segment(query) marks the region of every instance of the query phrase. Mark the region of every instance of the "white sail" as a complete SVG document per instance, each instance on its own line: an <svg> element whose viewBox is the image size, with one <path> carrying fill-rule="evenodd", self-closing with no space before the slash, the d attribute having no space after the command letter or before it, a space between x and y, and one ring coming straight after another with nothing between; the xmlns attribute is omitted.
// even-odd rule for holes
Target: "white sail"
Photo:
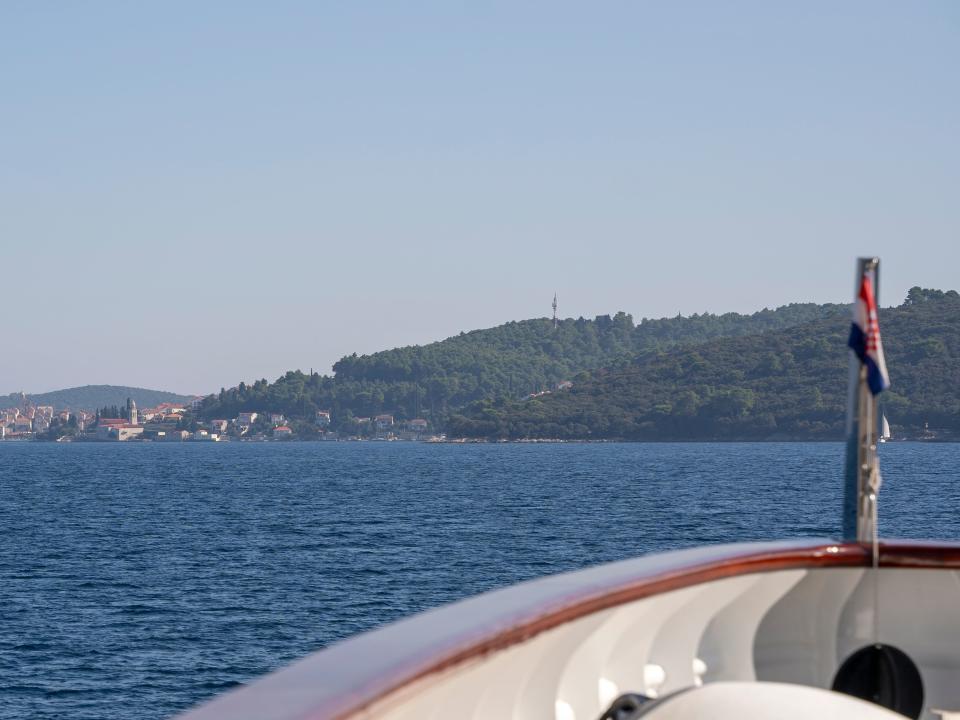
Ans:
<svg viewBox="0 0 960 720"><path fill-rule="evenodd" d="M890 426L885 415L882 415L882 425L881 438L886 440L891 438Z"/></svg>

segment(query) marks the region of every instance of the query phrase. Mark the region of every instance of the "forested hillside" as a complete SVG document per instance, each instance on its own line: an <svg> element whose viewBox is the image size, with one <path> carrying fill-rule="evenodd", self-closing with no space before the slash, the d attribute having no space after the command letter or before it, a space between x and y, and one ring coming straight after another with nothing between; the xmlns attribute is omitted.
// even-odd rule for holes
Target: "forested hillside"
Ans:
<svg viewBox="0 0 960 720"><path fill-rule="evenodd" d="M845 416L848 357L845 346L850 321L845 313L757 336L718 339L693 346L643 352L629 365L578 375L571 389L523 401L489 401L476 404L447 423L450 434L476 437L662 440L755 439L840 439ZM881 400L895 433L921 436L927 423L934 432L953 437L960 433L960 295L914 288L902 306L880 311L880 321L893 387Z"/></svg>
<svg viewBox="0 0 960 720"><path fill-rule="evenodd" d="M494 328L470 332L424 346L405 347L364 356L350 355L334 365L334 377L289 372L272 384L264 380L223 390L205 401L201 412L205 418L232 417L243 410L280 411L294 417L310 417L315 410L331 410L335 427L355 417L387 412L400 418L427 417L435 428L443 427L450 414L480 400L506 402L551 388L583 371L620 364L645 351L665 350L679 344L698 344L715 338L756 334L842 314L844 305L794 304L749 315L731 313L720 315L708 314L634 322L630 314L561 320L556 330L547 318L508 323Z"/></svg>
<svg viewBox="0 0 960 720"><path fill-rule="evenodd" d="M28 401L37 406L50 405L57 409L87 410L92 411L100 407L113 405L124 406L127 398L131 398L142 408L154 406L162 402L181 403L189 403L193 397L170 392L123 386L103 385L90 385L41 393L25 395ZM12 405L17 405L22 400L18 394L12 394L5 399ZM0 400L0 407L4 406Z"/></svg>

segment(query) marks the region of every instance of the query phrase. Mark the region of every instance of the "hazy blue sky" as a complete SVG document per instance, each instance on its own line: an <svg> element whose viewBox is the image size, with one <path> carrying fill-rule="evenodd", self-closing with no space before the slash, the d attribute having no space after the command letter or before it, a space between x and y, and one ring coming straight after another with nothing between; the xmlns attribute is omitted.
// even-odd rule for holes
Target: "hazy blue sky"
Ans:
<svg viewBox="0 0 960 720"><path fill-rule="evenodd" d="M0 6L0 252L4 283L0 393L106 382L202 393L298 367L324 369L344 354L439 339L460 331L548 313L556 289L564 317L623 311L642 317L761 308L796 301L847 301L857 253L883 256L883 303L898 303L909 286L960 287L960 2L541 2L436 3L279 2L46 2L5 0Z"/></svg>

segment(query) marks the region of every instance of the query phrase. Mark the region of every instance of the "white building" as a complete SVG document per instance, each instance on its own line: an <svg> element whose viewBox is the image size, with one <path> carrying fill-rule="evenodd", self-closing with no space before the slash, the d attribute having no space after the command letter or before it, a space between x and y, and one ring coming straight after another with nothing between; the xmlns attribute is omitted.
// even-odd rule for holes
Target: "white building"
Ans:
<svg viewBox="0 0 960 720"><path fill-rule="evenodd" d="M144 431L144 426L128 424L111 424L107 425L100 425L97 429L97 438L101 440L116 441L126 441L132 438L141 436Z"/></svg>
<svg viewBox="0 0 960 720"><path fill-rule="evenodd" d="M167 430L157 432L156 435L157 440L164 441L183 441L189 438L190 434L187 430Z"/></svg>

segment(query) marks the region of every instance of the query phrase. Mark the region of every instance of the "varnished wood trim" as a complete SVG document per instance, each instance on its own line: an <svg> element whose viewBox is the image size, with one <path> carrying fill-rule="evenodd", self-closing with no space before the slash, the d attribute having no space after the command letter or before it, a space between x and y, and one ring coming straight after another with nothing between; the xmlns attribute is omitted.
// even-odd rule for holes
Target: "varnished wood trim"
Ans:
<svg viewBox="0 0 960 720"><path fill-rule="evenodd" d="M879 561L881 567L927 568L944 569L960 569L960 543L894 540L880 542Z"/></svg>
<svg viewBox="0 0 960 720"><path fill-rule="evenodd" d="M647 597L719 579L778 570L869 566L872 562L872 548L863 544L803 540L795 541L708 547L655 555L533 581L457 603L345 641L187 714L184 720L210 720L243 717L324 720L345 720L413 683L525 641L555 627L600 611ZM960 569L960 544L888 541L881 543L879 558L881 567ZM271 698L283 705L284 692L292 692L308 680L313 692L306 707L288 708L289 712L270 713ZM377 653L378 667L366 666L371 653ZM243 712L251 706L268 711L257 714Z"/></svg>

